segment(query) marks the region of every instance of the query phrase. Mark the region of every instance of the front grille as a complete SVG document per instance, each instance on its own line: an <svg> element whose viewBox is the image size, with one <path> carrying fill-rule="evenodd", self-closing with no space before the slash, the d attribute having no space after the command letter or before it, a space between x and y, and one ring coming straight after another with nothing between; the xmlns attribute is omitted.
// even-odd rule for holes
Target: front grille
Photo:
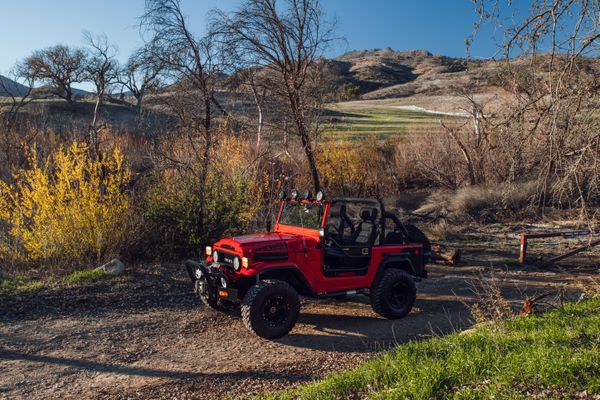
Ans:
<svg viewBox="0 0 600 400"><path fill-rule="evenodd" d="M230 266L233 266L233 262L235 255L230 253L228 253L221 251L217 250L219 253L219 263Z"/></svg>

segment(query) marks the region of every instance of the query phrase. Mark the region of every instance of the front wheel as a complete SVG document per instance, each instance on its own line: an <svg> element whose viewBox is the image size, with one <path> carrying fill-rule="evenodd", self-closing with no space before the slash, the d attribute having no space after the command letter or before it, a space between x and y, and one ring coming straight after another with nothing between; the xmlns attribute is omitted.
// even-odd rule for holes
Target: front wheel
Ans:
<svg viewBox="0 0 600 400"><path fill-rule="evenodd" d="M206 281L207 278L202 274L194 283L194 290L197 296L201 301L205 305L217 311L228 311L232 309L233 305L228 304L219 299L215 298L210 292L208 288L208 284Z"/></svg>
<svg viewBox="0 0 600 400"><path fill-rule="evenodd" d="M389 319L397 319L402 318L409 314L415 302L416 296L416 286L411 275L402 270L396 269L391 269L384 272L384 274L377 284L371 290L371 302L373 310L382 316Z"/></svg>
<svg viewBox="0 0 600 400"><path fill-rule="evenodd" d="M249 289L244 298L241 312L244 323L249 330L258 336L269 339L277 338L285 335L293 328L297 320L300 308L300 304L298 295L294 288L286 282L277 280L270 280L268 281L261 281Z"/></svg>

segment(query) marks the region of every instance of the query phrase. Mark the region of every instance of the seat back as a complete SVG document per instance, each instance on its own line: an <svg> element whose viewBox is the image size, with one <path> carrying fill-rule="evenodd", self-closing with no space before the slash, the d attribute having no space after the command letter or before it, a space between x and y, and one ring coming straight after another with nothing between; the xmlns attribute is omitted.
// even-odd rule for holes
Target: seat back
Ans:
<svg viewBox="0 0 600 400"><path fill-rule="evenodd" d="M352 244L357 245L366 245L371 246L374 242L378 232L378 228L376 223L378 212L377 208L363 208L360 214L362 221L358 226L353 236L352 240Z"/></svg>

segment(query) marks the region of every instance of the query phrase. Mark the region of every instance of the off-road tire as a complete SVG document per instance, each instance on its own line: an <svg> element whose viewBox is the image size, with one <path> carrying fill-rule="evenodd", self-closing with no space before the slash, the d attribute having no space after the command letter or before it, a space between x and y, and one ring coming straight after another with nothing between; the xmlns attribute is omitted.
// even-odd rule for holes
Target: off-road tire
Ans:
<svg viewBox="0 0 600 400"><path fill-rule="evenodd" d="M418 228L412 224L404 224L404 228L405 228L408 234L408 240L412 243L419 243L423 245L423 252L427 253L431 252L431 244L429 240L425 234Z"/></svg>
<svg viewBox="0 0 600 400"><path fill-rule="evenodd" d="M371 290L371 304L374 311L385 318L392 319L397 319L402 318L409 314L415 302L416 296L416 286L411 275L404 271L399 269L388 269Z"/></svg>
<svg viewBox="0 0 600 400"><path fill-rule="evenodd" d="M275 280L266 280L258 283L249 289L244 297L241 310L242 318L246 328L261 338L272 339L277 338L285 335L293 328L297 320L300 309L300 304L298 295L295 289L285 281ZM276 313L272 311L275 307ZM269 306L269 310L265 309Z"/></svg>

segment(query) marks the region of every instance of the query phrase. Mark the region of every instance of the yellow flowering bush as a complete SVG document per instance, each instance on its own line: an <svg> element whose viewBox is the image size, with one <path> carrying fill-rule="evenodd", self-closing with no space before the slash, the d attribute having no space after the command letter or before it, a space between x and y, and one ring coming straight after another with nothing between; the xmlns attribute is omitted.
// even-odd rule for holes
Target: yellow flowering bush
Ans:
<svg viewBox="0 0 600 400"><path fill-rule="evenodd" d="M125 234L123 222L130 207L130 197L126 189L132 175L119 149L91 158L87 145L75 142L68 149L60 149L45 161L39 160L34 148L29 151L28 166L16 171L12 185L0 180L0 223L8 227L9 234L18 244L21 251L17 253L22 261L43 261L81 263L92 256L98 260L107 255Z"/></svg>

